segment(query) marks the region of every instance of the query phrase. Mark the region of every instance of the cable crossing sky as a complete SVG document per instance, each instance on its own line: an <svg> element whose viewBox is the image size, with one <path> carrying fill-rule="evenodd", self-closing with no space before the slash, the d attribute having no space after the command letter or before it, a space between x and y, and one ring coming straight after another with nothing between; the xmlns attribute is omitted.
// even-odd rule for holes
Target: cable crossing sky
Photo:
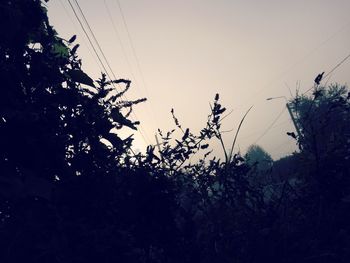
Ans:
<svg viewBox="0 0 350 263"><path fill-rule="evenodd" d="M118 90L115 85L112 81L113 80L109 74L107 70L92 41L76 11L73 5L70 0L68 0L68 2L72 10L82 29L90 44L93 49L95 54L100 62L102 67L114 88ZM84 21L87 26L89 31L93 38L102 56L114 79L117 79L99 43L95 35L90 26L86 17L77 0L74 0L75 3ZM147 135L142 129L141 124L138 130L138 131L146 144L151 144L149 139ZM136 112L132 112L136 119L138 119L135 113ZM125 94L123 97L127 100L128 100Z"/></svg>

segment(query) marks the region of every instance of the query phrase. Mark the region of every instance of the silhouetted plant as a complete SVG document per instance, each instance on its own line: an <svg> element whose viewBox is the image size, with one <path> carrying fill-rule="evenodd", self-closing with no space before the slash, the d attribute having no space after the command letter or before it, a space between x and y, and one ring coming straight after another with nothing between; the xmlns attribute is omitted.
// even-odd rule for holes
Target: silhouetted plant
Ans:
<svg viewBox="0 0 350 263"><path fill-rule="evenodd" d="M124 95L130 87L130 81L125 79L110 80L103 74L96 82L81 69L82 62L77 55L76 35L68 40L61 39L49 24L44 5L40 0L16 0L0 3L0 18L1 22L0 55L1 92L0 103L0 262L9 262L230 262L347 262L350 255L349 200L349 96L345 87L316 90L313 97L297 97L293 102L301 137L294 136L302 147L300 153L295 154L291 166L295 165L297 169L287 169L292 174L277 182L262 185L253 180L257 175L252 163L233 151L240 128L249 111L243 116L232 143L231 150L227 152L222 137L221 124L227 115L216 94L204 128L197 134L181 125L173 110L171 112L176 128L168 132L158 131L161 141L159 150L149 145L145 154L132 152L132 136L123 139L117 135L122 128L136 130L139 123L129 119L133 106L146 100L125 101ZM211 139L219 140L225 156L223 161L212 156ZM268 187L271 192L267 199L266 192ZM177 132L181 133L180 138L174 138ZM120 91L116 85L124 86Z"/></svg>
<svg viewBox="0 0 350 263"><path fill-rule="evenodd" d="M299 138L299 142L302 146L302 155L305 162L305 166L310 174L315 186L317 185L318 190L325 194L329 195L328 198L334 198L338 200L344 197L345 194L349 193L350 187L349 174L350 172L348 163L350 144L350 128L349 124L350 118L350 103L349 90L344 86L332 85L328 88L322 87L316 89L311 97L302 96L293 100L293 107L297 116L297 120L303 138Z"/></svg>

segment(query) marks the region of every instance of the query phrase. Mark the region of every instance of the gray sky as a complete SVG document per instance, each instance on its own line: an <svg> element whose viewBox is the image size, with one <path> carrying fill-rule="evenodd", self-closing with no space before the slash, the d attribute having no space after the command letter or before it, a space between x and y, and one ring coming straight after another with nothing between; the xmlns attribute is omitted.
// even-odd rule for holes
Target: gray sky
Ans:
<svg viewBox="0 0 350 263"><path fill-rule="evenodd" d="M149 101L135 108L136 117L141 121L141 131L143 135L135 134L135 147L141 149L148 143L155 143L154 135L157 128L168 131L174 127L170 112L173 107L182 125L196 131L203 127L210 109L209 102L213 100L215 93L219 93L223 106L234 112L224 120L223 130L236 129L241 118L249 107L254 104L254 107L247 117L238 139L238 145L242 152L251 144L257 142L275 158L289 154L296 149L294 142L285 132L294 130L287 111L284 111L274 126L262 137L265 131L285 107L284 99L270 101L266 101L266 97L281 96L290 97L289 86L293 95L298 85L301 93L310 88L316 75L323 71L328 72L350 53L350 0L344 0L199 0L119 0L127 26L126 29L117 0L85 0L78 1L108 60L116 77L132 79L133 85L127 96L130 100L146 96ZM71 9L67 0L51 0L48 5L49 9L49 18L61 37L68 38L74 34L78 36L77 42L81 44L78 54L82 57L84 70L96 79L100 76L101 68ZM345 84L349 83L350 59L332 74L329 83L335 82ZM230 148L235 132L225 133L225 145ZM217 150L217 155L223 154L217 144L212 144ZM108 12L112 15L113 25L109 17ZM128 37L128 31L131 38L131 43Z"/></svg>

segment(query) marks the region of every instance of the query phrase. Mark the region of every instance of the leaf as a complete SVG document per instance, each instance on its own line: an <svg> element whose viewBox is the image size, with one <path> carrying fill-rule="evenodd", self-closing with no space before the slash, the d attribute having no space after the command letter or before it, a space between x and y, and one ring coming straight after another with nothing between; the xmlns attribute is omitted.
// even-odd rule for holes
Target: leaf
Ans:
<svg viewBox="0 0 350 263"><path fill-rule="evenodd" d="M224 108L218 109L218 110L217 114L221 114L226 111L226 110L225 106Z"/></svg>
<svg viewBox="0 0 350 263"><path fill-rule="evenodd" d="M127 138L123 140L123 143L129 148L130 148L134 139L133 136L133 134L131 134L131 135L127 137Z"/></svg>
<svg viewBox="0 0 350 263"><path fill-rule="evenodd" d="M176 139L175 140L178 144L181 148L183 145L181 142Z"/></svg>
<svg viewBox="0 0 350 263"><path fill-rule="evenodd" d="M58 42L59 43L55 43L52 47L52 53L57 57L68 58L69 56L69 51L67 47L63 44Z"/></svg>
<svg viewBox="0 0 350 263"><path fill-rule="evenodd" d="M67 72L67 73L72 80L72 81L87 85L95 88L93 81L87 74L80 70L71 70Z"/></svg>
<svg viewBox="0 0 350 263"><path fill-rule="evenodd" d="M289 137L290 136L295 139L297 139L297 137L294 132L288 132L286 133Z"/></svg>
<svg viewBox="0 0 350 263"><path fill-rule="evenodd" d="M112 108L111 114L110 114L114 121L120 123L118 124L124 125L132 129L137 130L133 122L132 122L128 119L123 116L119 111L119 109L115 108L113 110Z"/></svg>
<svg viewBox="0 0 350 263"><path fill-rule="evenodd" d="M120 148L123 144L123 140L116 134L114 133L110 133L106 136L105 136L108 141L116 148Z"/></svg>
<svg viewBox="0 0 350 263"><path fill-rule="evenodd" d="M74 35L68 40L69 43L73 43L76 39L76 37L78 36Z"/></svg>
<svg viewBox="0 0 350 263"><path fill-rule="evenodd" d="M200 146L201 149L205 149L208 148L209 144L205 144Z"/></svg>
<svg viewBox="0 0 350 263"><path fill-rule="evenodd" d="M182 140L185 140L189 135L189 129L187 128L182 138Z"/></svg>
<svg viewBox="0 0 350 263"><path fill-rule="evenodd" d="M210 151L206 153L205 152L204 158L205 158L213 152L213 150Z"/></svg>
<svg viewBox="0 0 350 263"><path fill-rule="evenodd" d="M71 50L71 54L75 54L80 45L78 44L76 44Z"/></svg>
<svg viewBox="0 0 350 263"><path fill-rule="evenodd" d="M48 10L45 6L41 6L41 10L46 14L48 11Z"/></svg>

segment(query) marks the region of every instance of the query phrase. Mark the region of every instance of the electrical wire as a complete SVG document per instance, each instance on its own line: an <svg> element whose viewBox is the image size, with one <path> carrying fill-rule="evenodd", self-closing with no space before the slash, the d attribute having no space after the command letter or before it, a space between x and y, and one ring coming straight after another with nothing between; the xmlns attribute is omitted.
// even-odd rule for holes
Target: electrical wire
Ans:
<svg viewBox="0 0 350 263"><path fill-rule="evenodd" d="M254 132L247 135L239 139L242 140L240 141L245 140L252 137L257 134L258 134L263 130L259 130L259 131ZM289 125L291 122L291 120L289 119L287 120L286 120L282 122L277 125L273 125L275 126L270 129L275 129L280 127L283 126L288 123Z"/></svg>
<svg viewBox="0 0 350 263"><path fill-rule="evenodd" d="M147 87L143 73L141 67L138 56L137 55L133 42L126 20L122 7L119 0L116 0L119 10L121 14L121 17L127 33L128 40L129 40L132 52L136 61L137 67L141 77L146 93L148 93L147 88Z"/></svg>
<svg viewBox="0 0 350 263"><path fill-rule="evenodd" d="M350 58L350 54L349 54L344 58L334 67L323 77L323 79L327 78L329 76L338 68L348 59ZM315 88L314 86L305 91L302 95L303 95L307 93L311 90Z"/></svg>
<svg viewBox="0 0 350 263"><path fill-rule="evenodd" d="M275 124L280 118L286 110L286 108L285 106L282 110L273 121L263 133L257 138L253 144L257 144L257 142L261 140L273 127Z"/></svg>
<svg viewBox="0 0 350 263"><path fill-rule="evenodd" d="M121 16L127 35L128 40L130 44L131 50L133 54L140 77L141 75L141 80L147 96L150 97L149 94L147 84L145 80L145 79L139 58L137 54L131 34L125 17L123 9L119 0L116 0L117 5L120 12ZM153 122L156 122L156 128L158 128L157 122L158 124L158 116L157 118L158 115L154 109L153 108L151 104L150 105L150 106L152 113L155 118L156 119L152 119Z"/></svg>
<svg viewBox="0 0 350 263"><path fill-rule="evenodd" d="M87 20L85 15L80 6L77 0L74 0L90 32L97 45L99 50L103 57L108 67L111 72L114 79L117 79L101 47L90 25ZM140 126L139 133L140 133L146 143L150 144L150 141L147 135L143 130L141 124ZM136 119L138 119L135 112L132 112L132 113ZM113 86L117 91L116 87L112 81L112 83L111 83ZM128 100L126 95L124 93L123 98L124 96L126 100ZM110 77L108 78L111 80L112 80ZM144 133L145 135L142 134Z"/></svg>
<svg viewBox="0 0 350 263"><path fill-rule="evenodd" d="M62 0L59 0L60 3L64 10L64 11L73 25L77 31L79 30L73 19L69 13L66 7L63 3ZM101 71L103 71L103 70L99 64L99 62L94 55L92 51L84 38L82 38L91 56L95 61Z"/></svg>
<svg viewBox="0 0 350 263"><path fill-rule="evenodd" d="M86 18L86 17L79 4L77 0L74 0L84 21L87 26L89 31L93 38L102 56L107 65L108 68L112 74L113 78L116 79L117 79L106 57L95 35L91 28L89 23ZM112 78L109 79L112 80Z"/></svg>
<svg viewBox="0 0 350 263"><path fill-rule="evenodd" d="M344 59L340 62L329 72L325 75L325 78L331 74L339 67L348 59L349 59L350 55L349 53Z"/></svg>
<svg viewBox="0 0 350 263"><path fill-rule="evenodd" d="M77 20L90 44L103 69L106 73L109 79L112 79L109 76L107 71L96 49L90 38L90 37L86 31L83 24L75 10L70 0L68 0L68 2Z"/></svg>
<svg viewBox="0 0 350 263"><path fill-rule="evenodd" d="M291 144L296 142L295 140L290 137L288 138L278 145L269 150L272 152L277 151L275 150L279 150L284 146L290 146Z"/></svg>
<svg viewBox="0 0 350 263"><path fill-rule="evenodd" d="M69 3L72 9L74 14L78 21L85 35L88 39L90 44L94 50L95 53L98 58L99 61L104 69L106 69L105 68L100 58L89 37L89 36L85 30L81 21L77 15L74 8L71 3L70 0L68 0ZM63 0L60 0L60 2L66 14L69 18L74 26L75 27L76 27L75 22L74 24L73 20L69 14L69 13L62 1ZM87 46L88 49L90 53L97 63L98 65L98 63L92 53L89 47ZM133 154L136 155L132 149L130 149ZM99 67L102 72L102 69L99 64Z"/></svg>
<svg viewBox="0 0 350 263"><path fill-rule="evenodd" d="M131 75L134 80L137 81L133 73L130 61L129 61L126 50L121 39L119 32L111 14L110 9L106 1L106 0L103 1L105 7L110 21L112 25L112 27L115 33L117 39L120 44L120 46L122 50L123 55L129 69Z"/></svg>
<svg viewBox="0 0 350 263"><path fill-rule="evenodd" d="M301 59L295 63L288 69L277 76L274 80L270 81L268 85L266 85L254 94L256 94L256 95L260 93L264 90L269 87L269 85L280 78L291 70L300 63L304 61L305 60L333 38L339 33L343 31L346 27L350 25L350 22L349 22L343 26L329 37L325 40L318 46L312 50L306 55ZM265 136L278 120L281 117L285 110L285 107L276 118L265 131L262 135L258 137L258 139L253 143L255 144L259 141ZM326 82L328 82L330 78L332 73L346 61L350 56L350 54L349 54L330 71L324 76L324 78L329 77ZM303 95L310 91L310 90L314 88L315 87L313 87L304 92Z"/></svg>
<svg viewBox="0 0 350 263"><path fill-rule="evenodd" d="M82 29L94 51L98 59L102 66L102 67L106 74L108 78L112 81L112 79L108 73L108 72L97 51L88 34L84 27L84 26L78 15L75 10L75 9L70 0L68 0L70 6ZM115 80L116 78L111 68L110 65L103 52L101 47L98 42L98 41L93 32L77 0L74 0L84 20L88 27L90 32L94 39L99 49L109 68L113 76ZM144 136L142 132L142 128L140 125L140 130L138 130L146 144L150 144L150 140L148 138L148 143L145 137L146 135L147 138L147 136L146 132ZM113 82L112 83L113 87L117 90ZM137 118L136 114L133 111L133 115ZM126 100L128 100L125 95L122 96L125 96Z"/></svg>
<svg viewBox="0 0 350 263"><path fill-rule="evenodd" d="M127 53L122 41L118 30L113 18L106 0L103 1L103 2L107 12L108 16L117 39L119 43L125 60L128 67L130 73L132 77L135 81L136 86L140 86L138 83L137 79L134 74L132 68L131 64L128 58ZM147 104L147 106L150 106L152 113L150 116L155 116L157 120L157 115L150 104ZM157 129L158 127L154 118L151 118L152 122ZM135 54L136 54L135 49L132 44L132 49ZM149 98L149 94L147 94L147 91L145 86L146 93ZM129 43L130 41L130 34L128 34L129 38ZM123 14L122 13L122 18L123 16L125 21L125 18ZM129 32L129 31L126 27L126 31ZM124 22L124 25L126 25L126 22ZM138 65L139 67L139 62Z"/></svg>
<svg viewBox="0 0 350 263"><path fill-rule="evenodd" d="M332 34L317 46L310 51L300 59L294 63L288 68L284 71L279 74L260 89L252 94L251 99L247 99L246 102L242 103L236 107L239 108L249 103L255 103L257 99L256 99L261 92L269 88L271 85L273 83L280 79L292 70L298 65L303 62L322 47L344 30L350 25L350 21L349 21L338 29L337 31ZM311 87L308 91L312 89Z"/></svg>

